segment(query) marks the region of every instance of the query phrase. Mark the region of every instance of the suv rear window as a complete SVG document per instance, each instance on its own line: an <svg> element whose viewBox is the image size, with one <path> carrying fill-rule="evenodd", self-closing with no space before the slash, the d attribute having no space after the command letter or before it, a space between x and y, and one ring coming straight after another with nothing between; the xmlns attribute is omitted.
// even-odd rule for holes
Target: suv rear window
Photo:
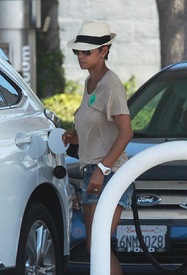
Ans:
<svg viewBox="0 0 187 275"><path fill-rule="evenodd" d="M139 91L137 95L132 102L129 107L132 119L132 126L135 134L156 137L170 137L187 136L187 71L166 71L160 75L149 84Z"/></svg>

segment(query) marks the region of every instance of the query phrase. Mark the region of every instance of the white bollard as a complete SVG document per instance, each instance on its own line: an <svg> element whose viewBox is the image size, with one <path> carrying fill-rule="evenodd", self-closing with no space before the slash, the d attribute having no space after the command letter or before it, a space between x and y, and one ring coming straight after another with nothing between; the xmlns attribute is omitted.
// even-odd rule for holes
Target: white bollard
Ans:
<svg viewBox="0 0 187 275"><path fill-rule="evenodd" d="M110 230L115 209L123 193L134 180L143 173L147 170L159 164L175 160L187 160L187 141L172 141L162 144L156 145L139 153L126 162L114 175L110 180L104 190L97 205L93 221L92 228L91 258L91 275L110 275Z"/></svg>

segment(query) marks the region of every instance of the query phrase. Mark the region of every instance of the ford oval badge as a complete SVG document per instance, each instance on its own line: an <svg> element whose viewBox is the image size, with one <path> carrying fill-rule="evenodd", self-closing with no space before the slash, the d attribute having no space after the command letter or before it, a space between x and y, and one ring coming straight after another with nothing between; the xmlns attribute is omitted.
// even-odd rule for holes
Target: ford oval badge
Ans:
<svg viewBox="0 0 187 275"><path fill-rule="evenodd" d="M152 206L160 203L161 202L161 198L158 196L154 194L142 193L144 194L140 194L136 196L137 200L137 204L140 206Z"/></svg>

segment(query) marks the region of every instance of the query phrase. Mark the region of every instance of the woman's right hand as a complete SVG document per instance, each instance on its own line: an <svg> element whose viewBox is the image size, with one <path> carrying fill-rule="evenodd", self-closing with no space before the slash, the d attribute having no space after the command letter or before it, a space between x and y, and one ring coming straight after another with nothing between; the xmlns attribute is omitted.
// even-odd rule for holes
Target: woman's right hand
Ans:
<svg viewBox="0 0 187 275"><path fill-rule="evenodd" d="M76 131L74 130L68 130L70 131L66 131L62 136L62 140L64 144L64 146L66 146L70 143L74 144L78 144L78 136Z"/></svg>
<svg viewBox="0 0 187 275"><path fill-rule="evenodd" d="M97 194L101 193L103 184L104 176L100 169L97 167L94 171L90 178L89 183L87 188L87 192L91 194L97 193L95 194Z"/></svg>

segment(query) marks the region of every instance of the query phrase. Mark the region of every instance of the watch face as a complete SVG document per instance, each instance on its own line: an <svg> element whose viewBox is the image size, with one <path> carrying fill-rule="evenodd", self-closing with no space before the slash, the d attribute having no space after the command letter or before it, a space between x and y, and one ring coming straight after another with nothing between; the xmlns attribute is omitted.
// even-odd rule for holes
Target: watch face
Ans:
<svg viewBox="0 0 187 275"><path fill-rule="evenodd" d="M108 167L105 167L102 163L98 163L98 167L100 168L104 175L109 175L111 171L112 170Z"/></svg>
<svg viewBox="0 0 187 275"><path fill-rule="evenodd" d="M104 171L104 175L109 175L111 171L112 170L108 168Z"/></svg>

